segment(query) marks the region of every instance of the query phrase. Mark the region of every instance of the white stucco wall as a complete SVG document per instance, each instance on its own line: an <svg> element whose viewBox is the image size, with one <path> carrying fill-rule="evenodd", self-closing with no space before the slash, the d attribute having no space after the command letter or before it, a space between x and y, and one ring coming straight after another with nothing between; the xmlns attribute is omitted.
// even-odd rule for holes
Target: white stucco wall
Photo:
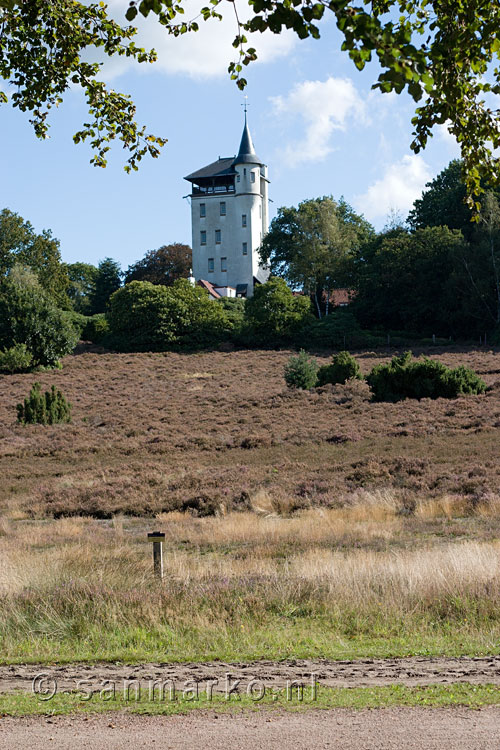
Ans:
<svg viewBox="0 0 500 750"><path fill-rule="evenodd" d="M267 182L261 179L261 167L257 164L236 165L237 178L235 184L236 192L227 194L193 195L191 199L192 218L193 273L196 280L205 279L217 286L247 284L249 296L253 293L253 278L257 271L259 262L257 250L267 229L268 215ZM214 272L209 271L208 258L214 258ZM226 216L220 214L220 203L226 203ZM201 231L206 231L206 245L201 245ZM205 217L200 217L200 204L205 204ZM226 258L227 270L223 271L221 265L221 258ZM221 232L221 244L216 243L216 230ZM242 215L247 216L247 227L242 226ZM247 255L243 254L243 242L247 242ZM255 182L250 178L253 171L255 178ZM261 188L266 191L261 195Z"/></svg>

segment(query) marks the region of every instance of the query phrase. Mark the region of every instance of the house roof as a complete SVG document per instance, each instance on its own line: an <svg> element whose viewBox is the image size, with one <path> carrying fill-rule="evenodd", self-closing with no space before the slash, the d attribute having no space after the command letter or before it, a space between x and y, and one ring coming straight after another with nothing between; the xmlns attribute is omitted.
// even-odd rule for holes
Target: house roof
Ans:
<svg viewBox="0 0 500 750"><path fill-rule="evenodd" d="M198 285L207 290L210 295L216 299L222 298L219 292L217 292L213 284L206 280L200 279L197 283Z"/></svg>
<svg viewBox="0 0 500 750"><path fill-rule="evenodd" d="M222 177L236 174L234 168L233 170L234 157L229 157L225 158L220 158L216 161L190 174L183 179L194 182L200 179L214 177Z"/></svg>
<svg viewBox="0 0 500 750"><path fill-rule="evenodd" d="M340 288L338 289L333 289L330 293L330 303L336 306L342 305L346 305L350 303L355 295L355 291L345 288Z"/></svg>

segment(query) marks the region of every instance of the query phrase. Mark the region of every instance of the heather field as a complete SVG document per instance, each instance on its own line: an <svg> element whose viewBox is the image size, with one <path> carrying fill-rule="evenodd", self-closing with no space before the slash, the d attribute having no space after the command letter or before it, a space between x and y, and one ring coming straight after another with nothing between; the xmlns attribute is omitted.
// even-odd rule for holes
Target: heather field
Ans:
<svg viewBox="0 0 500 750"><path fill-rule="evenodd" d="M445 352L436 356L449 366L465 364L475 369L492 389L485 395L433 401L408 401L396 404L370 403L368 386L359 382L344 386L329 386L310 392L287 390L282 371L290 352L219 352L196 354L115 354L84 352L65 358L63 370L29 375L0 376L0 511L9 518L49 518L78 514L108 519L118 512L142 516L175 510L194 510L200 515L250 508L257 494L266 494L276 511L283 512L311 507L334 508L351 503L362 492L391 489L410 511L416 499L459 497L467 507L494 502L499 488L498 435L500 424L500 353L470 350ZM16 425L15 405L25 396L36 378L45 386L56 384L73 404L73 424L49 427ZM362 353L358 357L363 373L389 356L383 353Z"/></svg>
<svg viewBox="0 0 500 750"><path fill-rule="evenodd" d="M500 353L480 350L430 351L447 365L467 364L476 370L490 387L486 395L447 400L372 404L365 383L329 386L310 392L287 391L282 372L290 352L220 352L196 354L114 354L84 349L64 360L64 369L37 375L43 386L58 385L73 404L73 423L51 427L16 425L15 404L27 394L35 375L2 376L0 410L0 636L3 662L105 659L184 661L451 654L497 653L500 636L500 505L498 447L500 420ZM151 577L151 550L145 534L157 527L166 533L165 578L161 585ZM388 353L357 354L363 372L389 357Z"/></svg>

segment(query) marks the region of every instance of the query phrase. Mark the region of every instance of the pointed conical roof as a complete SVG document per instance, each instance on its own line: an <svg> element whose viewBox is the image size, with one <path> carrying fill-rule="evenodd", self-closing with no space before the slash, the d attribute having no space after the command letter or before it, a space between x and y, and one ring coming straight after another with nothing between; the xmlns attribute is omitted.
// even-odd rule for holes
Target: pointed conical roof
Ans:
<svg viewBox="0 0 500 750"><path fill-rule="evenodd" d="M233 165L249 163L263 165L263 163L256 154L247 122L247 117L245 111L245 122L241 140L238 154L233 161Z"/></svg>

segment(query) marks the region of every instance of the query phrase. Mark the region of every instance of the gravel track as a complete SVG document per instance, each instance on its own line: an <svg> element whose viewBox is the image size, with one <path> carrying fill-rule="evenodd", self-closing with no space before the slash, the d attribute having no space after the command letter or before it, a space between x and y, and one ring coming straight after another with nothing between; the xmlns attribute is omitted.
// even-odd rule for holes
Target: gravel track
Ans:
<svg viewBox="0 0 500 750"><path fill-rule="evenodd" d="M12 750L16 748L56 748L60 750L135 750L155 748L165 750L186 750L198 747L213 750L274 750L297 747L303 750L403 750L498 750L500 743L500 707L488 707L480 710L457 708L444 709L400 708L355 711L343 709L289 713L274 711L247 712L242 714L217 714L212 711L179 716L139 716L123 713L102 716L7 719L0 719L0 750Z"/></svg>

